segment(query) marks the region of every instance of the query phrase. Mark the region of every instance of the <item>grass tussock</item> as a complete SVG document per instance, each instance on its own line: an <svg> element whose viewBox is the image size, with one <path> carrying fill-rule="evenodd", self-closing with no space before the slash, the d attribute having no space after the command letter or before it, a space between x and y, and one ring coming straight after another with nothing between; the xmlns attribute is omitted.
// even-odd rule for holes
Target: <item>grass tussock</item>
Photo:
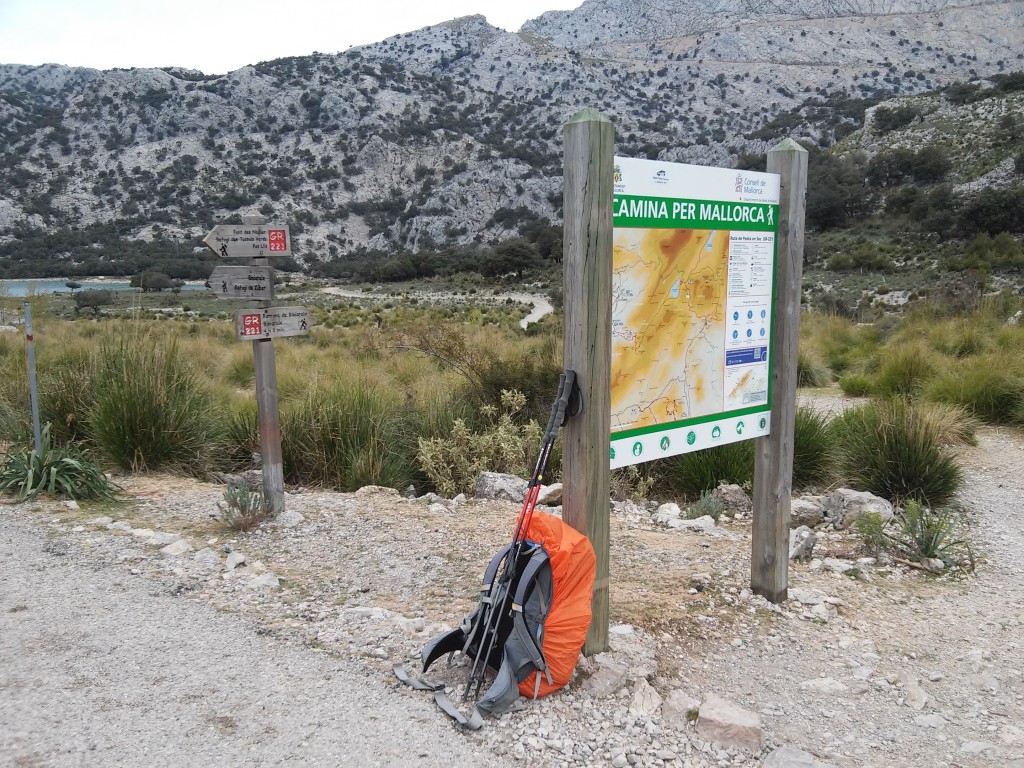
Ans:
<svg viewBox="0 0 1024 768"><path fill-rule="evenodd" d="M344 491L353 491L369 484L403 489L415 480L413 439L401 400L364 384L341 382L330 385L315 385L300 399L288 404L282 412L282 453L286 481L293 483L329 487Z"/></svg>
<svg viewBox="0 0 1024 768"><path fill-rule="evenodd" d="M212 397L175 341L130 334L107 339L96 352L91 383L96 396L88 415L88 435L109 460L120 468L136 472L160 469L201 473L209 462L219 431Z"/></svg>
<svg viewBox="0 0 1024 768"><path fill-rule="evenodd" d="M962 471L954 456L943 446L942 436L934 423L905 398L893 398L888 400L875 401L847 410L835 420L839 476L851 487L867 491L891 500L912 499L935 506L947 504L954 498L962 483Z"/></svg>

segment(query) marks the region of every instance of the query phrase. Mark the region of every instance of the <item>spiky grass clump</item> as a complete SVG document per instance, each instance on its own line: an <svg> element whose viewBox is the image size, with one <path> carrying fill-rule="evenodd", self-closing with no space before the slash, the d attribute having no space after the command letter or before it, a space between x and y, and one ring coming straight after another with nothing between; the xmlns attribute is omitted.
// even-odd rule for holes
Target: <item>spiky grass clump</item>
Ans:
<svg viewBox="0 0 1024 768"><path fill-rule="evenodd" d="M929 352L923 345L913 343L893 345L884 350L880 360L879 370L874 378L872 389L877 395L888 395L913 396L920 391L934 374L938 364L935 355Z"/></svg>
<svg viewBox="0 0 1024 768"><path fill-rule="evenodd" d="M683 454L661 461L659 489L676 496L697 497L715 488L721 483L732 483L749 486L753 477L754 441L747 440Z"/></svg>
<svg viewBox="0 0 1024 768"><path fill-rule="evenodd" d="M836 460L836 435L828 417L809 407L802 406L797 408L795 416L794 433L793 486L797 488L826 485L834 475Z"/></svg>
<svg viewBox="0 0 1024 768"><path fill-rule="evenodd" d="M135 472L162 469L199 472L203 470L217 438L213 400L180 350L176 342L160 339L152 340L138 333L130 333L104 342L97 353L94 366L95 403L88 416L88 435L118 467Z"/></svg>
<svg viewBox="0 0 1024 768"><path fill-rule="evenodd" d="M55 444L61 445L84 440L87 433L88 416L95 403L92 371L87 359L69 359L56 364L40 376L39 403L41 420L52 424L52 436Z"/></svg>
<svg viewBox="0 0 1024 768"><path fill-rule="evenodd" d="M50 424L45 424L41 432L41 451L37 453L32 444L9 452L0 468L0 492L13 492L18 501L23 501L44 492L52 496L62 496L72 499L110 499L114 497L114 487L96 464L90 460L74 445L54 447L51 437Z"/></svg>
<svg viewBox="0 0 1024 768"><path fill-rule="evenodd" d="M839 381L839 385L842 392L848 396L855 397L862 397L870 394L872 389L872 381L870 377L863 374L849 373L842 376Z"/></svg>
<svg viewBox="0 0 1024 768"><path fill-rule="evenodd" d="M227 416L222 428L223 436L223 448L221 452L224 470L232 471L244 470L252 467L253 454L260 452L260 441L257 402L253 399L244 399L226 409Z"/></svg>
<svg viewBox="0 0 1024 768"><path fill-rule="evenodd" d="M1024 377L1015 361L1004 355L984 355L960 362L938 375L927 388L926 394L929 399L939 402L963 406L980 418L990 423L1012 423L1019 415L1024 404Z"/></svg>
<svg viewBox="0 0 1024 768"><path fill-rule="evenodd" d="M954 457L943 447L938 430L913 404L902 398L894 398L849 409L835 420L840 474L850 484L891 500L911 499L939 506L951 501L962 484L962 471Z"/></svg>
<svg viewBox="0 0 1024 768"><path fill-rule="evenodd" d="M831 382L831 373L828 367L816 354L801 348L798 352L797 369L797 386L810 388L827 387Z"/></svg>
<svg viewBox="0 0 1024 768"><path fill-rule="evenodd" d="M297 484L322 486L344 491L353 491L370 484L400 489L407 487L414 478L415 459L410 432L402 403L378 390L364 384L340 381L328 386L314 385L303 398L288 404L282 415L282 449L285 476L288 481Z"/></svg>

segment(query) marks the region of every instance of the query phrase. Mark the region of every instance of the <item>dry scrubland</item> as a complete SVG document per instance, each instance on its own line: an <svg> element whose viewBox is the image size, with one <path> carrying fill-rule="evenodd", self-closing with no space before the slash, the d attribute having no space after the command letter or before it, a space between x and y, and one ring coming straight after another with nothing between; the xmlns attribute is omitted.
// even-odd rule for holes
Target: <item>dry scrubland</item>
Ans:
<svg viewBox="0 0 1024 768"><path fill-rule="evenodd" d="M517 328L517 308L360 306L351 301L316 304L317 325L309 336L276 342L286 479L293 484L351 491L370 484L452 494L467 489L479 469L527 473L537 446L529 420L544 420L561 365L560 316L551 316L525 334ZM951 502L961 482L954 446L972 442L978 423L1024 424L1024 328L1009 321L1022 305L1017 296L989 296L971 312L952 314L939 303L920 304L912 311L863 326L835 316L804 314L801 333L800 378L802 387L840 386L845 394L870 397L840 416L801 408L797 421L795 486L817 490L842 482L898 501L910 497L935 506ZM214 317L56 319L43 298L36 299L36 331L41 410L55 446L74 445L106 469L132 472L166 470L198 476L249 469L258 446L251 344L236 341L231 323ZM615 474L616 494L694 500L720 481L750 483L753 444L746 442ZM0 334L0 432L12 446L22 445L29 433L27 379L21 334ZM523 398L501 398L506 389L522 393Z"/></svg>

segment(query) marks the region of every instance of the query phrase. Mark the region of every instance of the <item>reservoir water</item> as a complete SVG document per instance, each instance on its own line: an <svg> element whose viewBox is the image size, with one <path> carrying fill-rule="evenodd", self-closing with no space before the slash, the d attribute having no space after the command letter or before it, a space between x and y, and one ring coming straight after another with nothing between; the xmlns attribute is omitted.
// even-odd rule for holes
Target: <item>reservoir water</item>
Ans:
<svg viewBox="0 0 1024 768"><path fill-rule="evenodd" d="M71 289L66 286L68 279L54 278L40 279L0 280L0 297L24 297L30 295L45 295L53 293L70 293ZM74 290L89 290L138 291L138 288L133 288L127 280L122 281L105 279L101 280L82 279L76 281L82 286ZM202 283L193 283L182 285L182 291L206 290Z"/></svg>

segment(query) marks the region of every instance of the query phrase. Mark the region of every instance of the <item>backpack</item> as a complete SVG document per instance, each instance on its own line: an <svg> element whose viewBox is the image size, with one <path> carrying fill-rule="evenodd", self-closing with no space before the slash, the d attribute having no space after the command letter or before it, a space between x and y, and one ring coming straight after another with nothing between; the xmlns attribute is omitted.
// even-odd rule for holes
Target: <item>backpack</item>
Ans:
<svg viewBox="0 0 1024 768"><path fill-rule="evenodd" d="M478 607L458 627L435 638L420 650L424 673L439 658L447 654L451 663L457 653L472 661L462 698L472 695L479 700L468 719L446 698L444 686L408 676L402 665L394 665L395 676L415 689L433 691L436 704L464 727L475 730L482 725L482 712L497 714L505 711L521 694L535 698L559 689L569 681L590 625L592 591L596 570L596 557L589 539L557 517L535 510L542 480L559 428L582 408L575 372L567 369L560 377L558 391L512 542L491 559L483 578ZM489 671L494 677L482 699L478 696Z"/></svg>
<svg viewBox="0 0 1024 768"><path fill-rule="evenodd" d="M415 688L432 691L439 707L466 728L474 730L482 726L482 713L501 714L521 695L535 699L562 688L570 680L590 624L592 591L596 570L596 558L590 540L557 517L534 510L508 588L499 583L506 558L512 556L513 545L506 545L493 557L484 573L478 607L464 619L460 626L433 639L420 650L424 673L442 656L462 653L479 671L479 677L469 676L463 698L468 698L474 684L478 695L487 670L495 677L467 719L444 694L443 686L409 678L399 664L394 670L399 679ZM488 615L494 631L487 632Z"/></svg>

